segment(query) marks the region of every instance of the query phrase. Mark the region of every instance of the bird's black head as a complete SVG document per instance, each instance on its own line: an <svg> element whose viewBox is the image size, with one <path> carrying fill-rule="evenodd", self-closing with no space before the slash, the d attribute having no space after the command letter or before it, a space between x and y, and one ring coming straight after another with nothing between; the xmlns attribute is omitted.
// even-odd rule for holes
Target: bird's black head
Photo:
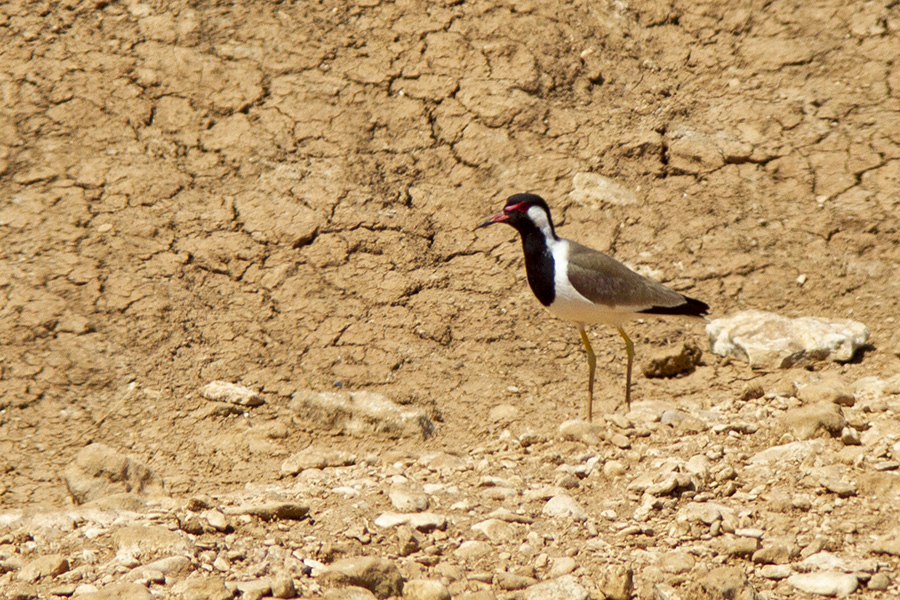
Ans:
<svg viewBox="0 0 900 600"><path fill-rule="evenodd" d="M520 233L525 229L542 229L549 228L550 233L555 236L548 206L544 199L535 194L527 193L520 193L509 196L502 211L478 225L475 229L498 223L506 223L517 229Z"/></svg>

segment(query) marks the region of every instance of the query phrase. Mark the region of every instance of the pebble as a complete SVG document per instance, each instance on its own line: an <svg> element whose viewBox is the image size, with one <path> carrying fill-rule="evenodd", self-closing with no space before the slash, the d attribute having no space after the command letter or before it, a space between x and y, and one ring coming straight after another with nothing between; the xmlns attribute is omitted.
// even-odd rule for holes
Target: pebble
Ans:
<svg viewBox="0 0 900 600"><path fill-rule="evenodd" d="M846 420L839 406L830 402L822 402L788 410L782 417L782 421L798 440L809 440L818 436L823 432L833 437L838 437L847 424Z"/></svg>
<svg viewBox="0 0 900 600"><path fill-rule="evenodd" d="M480 522L472 526L471 529L483 534L489 540L494 543L499 543L511 541L519 537L519 533L516 527L508 522L500 519L492 518Z"/></svg>
<svg viewBox="0 0 900 600"><path fill-rule="evenodd" d="M404 584L403 589L403 598L407 600L450 600L451 595L448 589L444 584L437 580L429 579L411 579Z"/></svg>
<svg viewBox="0 0 900 600"><path fill-rule="evenodd" d="M316 446L309 446L303 450L293 454L282 462L280 468L282 475L295 475L307 469L324 469L330 467L339 468L354 465L357 461L356 455L338 450L323 448Z"/></svg>
<svg viewBox="0 0 900 600"><path fill-rule="evenodd" d="M796 385L796 396L806 404L824 402L829 402L848 407L854 406L856 399L852 392L846 389L838 382L829 383L825 382L818 382L805 385Z"/></svg>
<svg viewBox="0 0 900 600"><path fill-rule="evenodd" d="M228 530L229 524L224 514L220 511L216 509L211 509L201 513L201 518L204 518L210 526L217 531L222 532Z"/></svg>
<svg viewBox="0 0 900 600"><path fill-rule="evenodd" d="M194 543L179 531L173 531L161 526L127 525L116 530L112 537L118 555L128 555L144 561L175 555L191 555L194 551Z"/></svg>
<svg viewBox="0 0 900 600"><path fill-rule="evenodd" d="M361 587L353 586L325 590L323 597L327 600L376 600L376 596L369 590Z"/></svg>
<svg viewBox="0 0 900 600"><path fill-rule="evenodd" d="M870 552L878 554L886 554L900 557L900 529L896 529L887 535L876 537L870 547Z"/></svg>
<svg viewBox="0 0 900 600"><path fill-rule="evenodd" d="M630 567L620 566L610 566L608 570L600 576L599 587L601 591L608 600L629 600L634 592L633 577L633 571Z"/></svg>
<svg viewBox="0 0 900 600"><path fill-rule="evenodd" d="M589 596L588 592L581 586L573 576L568 575L560 578L544 581L531 586L522 591L519 597L523 600L586 600Z"/></svg>
<svg viewBox="0 0 900 600"><path fill-rule="evenodd" d="M369 557L359 556L337 560L321 572L318 578L330 585L343 586L356 586L366 588L380 598L400 595L403 587L403 578L397 566L389 560L377 557Z"/></svg>
<svg viewBox="0 0 900 600"><path fill-rule="evenodd" d="M749 558L759 549L759 540L755 538L727 536L720 544L720 552L730 556Z"/></svg>
<svg viewBox="0 0 900 600"><path fill-rule="evenodd" d="M240 594L241 600L260 600L271 593L271 583L269 579L259 579L254 581L242 582L237 582L236 587Z"/></svg>
<svg viewBox="0 0 900 600"><path fill-rule="evenodd" d="M183 600L232 600L234 597L234 592L226 587L224 578L219 576L205 576L207 577L191 578L175 584L172 588L173 595L177 595L183 598Z"/></svg>
<svg viewBox="0 0 900 600"><path fill-rule="evenodd" d="M130 581L147 580L151 580L150 574L157 573L164 578L187 575L192 569L191 561L188 557L181 555L177 555L160 559L146 564L134 569L127 574L126 578Z"/></svg>
<svg viewBox="0 0 900 600"><path fill-rule="evenodd" d="M613 479L621 476L625 474L627 470L624 464L615 460L609 460L603 464L603 475L609 479Z"/></svg>
<svg viewBox="0 0 900 600"><path fill-rule="evenodd" d="M475 560L489 554L493 551L492 547L489 543L479 540L466 540L453 552L454 556L464 560Z"/></svg>
<svg viewBox="0 0 900 600"><path fill-rule="evenodd" d="M560 436L565 440L570 440L579 441L591 446L599 446L605 437L605 432L604 427L581 420L569 420L562 423L558 429Z"/></svg>
<svg viewBox="0 0 900 600"><path fill-rule="evenodd" d="M573 558L565 556L567 557L560 557L552 559L550 569L547 576L552 579L555 578L570 574L577 568L577 563Z"/></svg>
<svg viewBox="0 0 900 600"><path fill-rule="evenodd" d="M873 574L866 585L868 589L884 591L890 587L891 583L890 577L886 573L881 572Z"/></svg>
<svg viewBox="0 0 900 600"><path fill-rule="evenodd" d="M694 343L690 341L685 341L681 348L671 347L655 351L643 366L643 372L646 378L669 378L693 372L700 363L702 355L700 348Z"/></svg>
<svg viewBox="0 0 900 600"><path fill-rule="evenodd" d="M835 571L822 571L818 572L794 574L787 578L787 582L795 588L808 593L829 596L844 596L854 593L858 586L858 579L856 575L843 573Z"/></svg>
<svg viewBox="0 0 900 600"><path fill-rule="evenodd" d="M429 505L428 497L423 494L413 492L401 486L394 486L391 487L388 493L388 498L395 509L404 512L421 512L427 509Z"/></svg>
<svg viewBox="0 0 900 600"><path fill-rule="evenodd" d="M382 528L389 528L401 525L408 525L419 531L427 533L436 530L442 530L446 529L448 517L430 512L414 513L396 513L388 512L380 515L374 521L375 525Z"/></svg>
<svg viewBox="0 0 900 600"><path fill-rule="evenodd" d="M553 497L545 504L542 510L542 514L552 518L570 518L577 521L585 520L587 515L585 510L570 496L562 494Z"/></svg>
<svg viewBox="0 0 900 600"><path fill-rule="evenodd" d="M283 520L300 520L305 518L309 515L310 508L308 504L296 502L270 502L243 504L235 507L225 507L224 512L228 515L248 515L257 517L264 521Z"/></svg>
<svg viewBox="0 0 900 600"><path fill-rule="evenodd" d="M140 462L126 456L121 452L101 443L93 443L80 449L76 454L73 462L64 470L63 475L68 491L77 505L96 500L112 495L128 493L135 494L160 495L164 493L163 482L154 472Z"/></svg>
<svg viewBox="0 0 900 600"><path fill-rule="evenodd" d="M796 545L785 543L774 543L761 548L752 554L752 562L759 564L786 564L792 562L799 555L800 551Z"/></svg>
<svg viewBox="0 0 900 600"><path fill-rule="evenodd" d="M154 600L154 597L146 587L135 583L115 583L106 586L95 592L77 595L78 600Z"/></svg>
<svg viewBox="0 0 900 600"><path fill-rule="evenodd" d="M286 599L295 598L297 595L297 591L292 576L285 574L279 574L271 578L271 592L273 597L281 599Z"/></svg>
<svg viewBox="0 0 900 600"><path fill-rule="evenodd" d="M521 590L533 585L538 582L535 578L508 572L509 571L499 571L494 576L493 581L496 586L505 591L512 591Z"/></svg>
<svg viewBox="0 0 900 600"><path fill-rule="evenodd" d="M208 383L200 389L200 395L204 398L211 401L224 402L241 406L253 407L261 405L265 402L257 391L248 387L224 381L219 380Z"/></svg>
<svg viewBox="0 0 900 600"><path fill-rule="evenodd" d="M791 566L787 564L767 564L760 568L759 573L763 578L774 580L779 580L784 579L790 576L792 572Z"/></svg>
<svg viewBox="0 0 900 600"><path fill-rule="evenodd" d="M33 583L45 577L53 577L69 571L69 562L64 556L57 554L42 556L34 559L22 566L16 574L16 578L20 581L28 583Z"/></svg>

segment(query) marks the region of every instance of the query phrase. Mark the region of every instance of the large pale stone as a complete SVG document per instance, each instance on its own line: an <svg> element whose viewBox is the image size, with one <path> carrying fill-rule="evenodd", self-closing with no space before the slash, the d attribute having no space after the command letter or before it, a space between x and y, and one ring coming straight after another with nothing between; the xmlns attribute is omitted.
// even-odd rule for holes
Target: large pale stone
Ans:
<svg viewBox="0 0 900 600"><path fill-rule="evenodd" d="M317 423L322 427L340 430L350 434L378 433L392 438L407 437L429 438L434 432L434 424L421 409L399 405L381 394L369 392L346 392L320 393L308 391L299 391L292 396L291 408L300 415Z"/></svg>
<svg viewBox="0 0 900 600"><path fill-rule="evenodd" d="M708 324L706 330L710 340L712 352L746 361L754 368L788 368L800 363L830 359L836 361L850 361L857 349L868 341L869 331L862 323L846 319L825 319L813 317L788 318L772 313L752 310L739 313L728 318L716 319Z"/></svg>
<svg viewBox="0 0 900 600"><path fill-rule="evenodd" d="M126 456L119 451L100 443L93 443L83 448L76 454L74 462L67 467L63 474L68 490L75 502L80 504L115 494L120 494L125 492L151 494L161 494L163 490L163 482L148 468L139 462Z"/></svg>

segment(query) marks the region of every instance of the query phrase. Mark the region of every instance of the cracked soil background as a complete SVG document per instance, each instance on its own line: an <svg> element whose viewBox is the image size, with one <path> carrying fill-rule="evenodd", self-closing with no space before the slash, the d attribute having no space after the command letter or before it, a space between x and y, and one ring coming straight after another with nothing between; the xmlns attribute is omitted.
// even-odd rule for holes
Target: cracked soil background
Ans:
<svg viewBox="0 0 900 600"><path fill-rule="evenodd" d="M496 439L503 427L553 436L559 423L581 415L587 370L576 330L542 311L526 285L518 238L504 227L472 232L511 192L534 191L548 198L561 234L607 252L683 292L709 302L714 318L747 308L860 320L872 330L872 346L859 361L820 369L853 381L866 376L890 377L900 369L900 9L896 2L530 2L212 2L12 2L0 5L0 507L52 509L71 502L59 474L83 445L99 440L145 462L175 495L216 494L278 479L284 456L317 440L364 455L466 450ZM709 354L701 325L649 320L632 326L639 364L656 349L694 338L704 350L704 363L694 374L670 381L636 377L634 397L698 410L738 396L749 380L774 388L806 372L757 373ZM437 435L426 441L340 436L311 427L286 409L290 394L300 389L335 389L380 391L395 401L423 407L438 421ZM614 331L596 327L598 412L620 411L625 353ZM217 378L261 389L267 404L240 415L211 415L197 390ZM612 178L628 192L620 203L582 192L586 173ZM283 424L284 437L258 445L248 431ZM497 424L488 414L499 403L520 410L513 423ZM763 430L744 441L747 452L776 443ZM647 443L664 450L680 434L658 431ZM896 506L881 517L896 520Z"/></svg>

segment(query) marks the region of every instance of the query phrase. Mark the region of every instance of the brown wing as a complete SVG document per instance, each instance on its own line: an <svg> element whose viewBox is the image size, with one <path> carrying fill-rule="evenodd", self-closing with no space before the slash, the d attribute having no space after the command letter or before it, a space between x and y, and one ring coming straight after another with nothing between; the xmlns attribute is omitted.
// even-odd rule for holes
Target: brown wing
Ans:
<svg viewBox="0 0 900 600"><path fill-rule="evenodd" d="M596 304L624 312L642 313L698 315L704 314L708 308L704 303L686 297L656 282L641 276L611 257L576 243L570 241L568 275L570 281L575 290Z"/></svg>

